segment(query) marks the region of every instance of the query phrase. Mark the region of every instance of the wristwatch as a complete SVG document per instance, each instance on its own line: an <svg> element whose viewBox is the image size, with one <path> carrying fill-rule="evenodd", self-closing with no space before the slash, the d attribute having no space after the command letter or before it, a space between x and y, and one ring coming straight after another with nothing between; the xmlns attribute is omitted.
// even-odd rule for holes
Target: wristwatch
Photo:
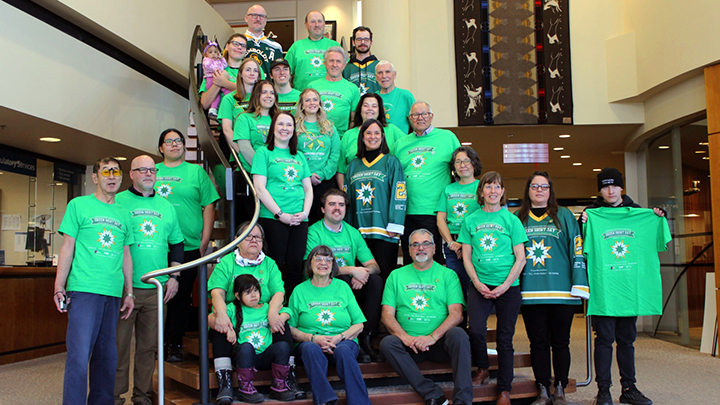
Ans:
<svg viewBox="0 0 720 405"><path fill-rule="evenodd" d="M168 277L177 281L178 281L179 276L177 275L172 274Z"/></svg>
<svg viewBox="0 0 720 405"><path fill-rule="evenodd" d="M274 213L274 218L279 220L281 215L284 213L281 210L279 211L275 214Z"/></svg>
<svg viewBox="0 0 720 405"><path fill-rule="evenodd" d="M345 336L344 332L340 334L342 342L343 341L347 340L346 339L346 334Z"/></svg>

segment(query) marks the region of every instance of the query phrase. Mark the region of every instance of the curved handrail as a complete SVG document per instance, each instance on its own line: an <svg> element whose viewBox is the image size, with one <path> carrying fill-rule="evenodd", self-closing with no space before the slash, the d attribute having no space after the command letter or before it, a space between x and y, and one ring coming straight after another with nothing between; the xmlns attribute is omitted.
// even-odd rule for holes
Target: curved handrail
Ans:
<svg viewBox="0 0 720 405"><path fill-rule="evenodd" d="M163 287L157 277L187 270L199 267L198 277L200 309L207 308L207 263L214 261L235 249L238 244L252 231L259 217L260 206L256 191L249 175L239 164L238 171L245 179L255 201L255 207L250 226L243 231L232 241L222 248L204 257L180 265L157 270L144 274L141 278L142 282L155 285L157 292L158 322L158 397L160 402L164 404L164 350L163 346L164 336L164 318ZM232 201L234 192L232 177L236 172L225 157L211 132L208 121L199 99L197 78L194 73L196 55L200 50L200 42L205 38L201 28L198 24L194 31L190 48L188 77L190 82L189 89L189 97L191 110L198 119L195 123L198 133L201 149L210 152L205 154L206 161L210 166L222 165L229 175L226 177L227 199ZM209 404L209 399L207 336L207 318L201 309L200 314L200 388L201 404ZM230 149L237 162L241 161L232 147Z"/></svg>

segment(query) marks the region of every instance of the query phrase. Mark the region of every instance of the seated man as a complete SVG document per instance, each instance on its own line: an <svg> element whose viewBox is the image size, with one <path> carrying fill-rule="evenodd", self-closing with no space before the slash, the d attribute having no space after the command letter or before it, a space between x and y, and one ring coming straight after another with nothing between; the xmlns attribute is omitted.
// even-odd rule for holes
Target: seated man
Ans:
<svg viewBox="0 0 720 405"><path fill-rule="evenodd" d="M371 335L377 335L380 315L380 302L384 280L379 276L380 268L359 231L343 221L349 201L346 193L337 189L330 189L321 196L320 203L324 218L309 227L305 260L315 246L324 245L329 246L335 255L339 270L337 278L347 282L353 290L355 296L367 320L361 333L358 338L361 350L358 358L360 362L379 361L383 360L379 353L375 351L371 344ZM355 266L357 258L363 267Z"/></svg>
<svg viewBox="0 0 720 405"><path fill-rule="evenodd" d="M383 339L380 345L380 351L398 374L411 385L425 400L427 405L447 405L448 401L438 385L423 375L416 364L423 361L445 362L450 361L454 380L453 405L473 403L473 387L471 375L471 359L469 338L464 330L456 326L461 322L464 301L457 273L433 261L435 246L432 235L428 230L420 228L412 232L409 238L410 255L413 263L391 272L386 282L382 300L382 320L391 334Z"/></svg>

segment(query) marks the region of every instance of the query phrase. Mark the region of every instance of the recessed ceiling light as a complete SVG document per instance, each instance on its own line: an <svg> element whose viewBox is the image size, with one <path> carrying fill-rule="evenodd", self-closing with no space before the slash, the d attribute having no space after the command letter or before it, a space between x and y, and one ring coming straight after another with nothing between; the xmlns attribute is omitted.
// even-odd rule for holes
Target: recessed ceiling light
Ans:
<svg viewBox="0 0 720 405"><path fill-rule="evenodd" d="M44 137L40 138L40 141L52 143L56 143L61 141L61 139L52 137Z"/></svg>
<svg viewBox="0 0 720 405"><path fill-rule="evenodd" d="M603 170L599 168L595 168L591 170L594 172L599 172Z"/></svg>
<svg viewBox="0 0 720 405"><path fill-rule="evenodd" d="M657 147L659 148L657 149L668 149L671 147L667 145L661 145Z"/></svg>
<svg viewBox="0 0 720 405"><path fill-rule="evenodd" d="M583 164L580 162L575 162L574 161L573 166L580 166Z"/></svg>
<svg viewBox="0 0 720 405"><path fill-rule="evenodd" d="M559 138L569 138L572 136L569 134L563 134L559 135Z"/></svg>
<svg viewBox="0 0 720 405"><path fill-rule="evenodd" d="M58 182L54 184L57 186L61 186L64 184L60 182Z"/></svg>
<svg viewBox="0 0 720 405"><path fill-rule="evenodd" d="M699 145L702 146L707 146L710 144L707 142L699 142Z"/></svg>
<svg viewBox="0 0 720 405"><path fill-rule="evenodd" d="M472 142L462 142L461 145L465 146L469 146L472 145Z"/></svg>
<svg viewBox="0 0 720 405"><path fill-rule="evenodd" d="M561 155L560 158L565 159L569 159L570 157L570 155Z"/></svg>
<svg viewBox="0 0 720 405"><path fill-rule="evenodd" d="M711 159L707 156L701 158L704 160L709 160Z"/></svg>
<svg viewBox="0 0 720 405"><path fill-rule="evenodd" d="M560 151L564 150L564 147L554 147L553 150L556 151Z"/></svg>
<svg viewBox="0 0 720 405"><path fill-rule="evenodd" d="M590 198L595 199L598 197L594 195L593 195L591 196L590 197Z"/></svg>
<svg viewBox="0 0 720 405"><path fill-rule="evenodd" d="M703 154L707 153L707 150L696 150L695 153L698 154Z"/></svg>
<svg viewBox="0 0 720 405"><path fill-rule="evenodd" d="M699 217L701 216L698 214L686 214L682 216L687 217L692 217L690 218Z"/></svg>
<svg viewBox="0 0 720 405"><path fill-rule="evenodd" d="M117 159L119 161L125 161L128 159L125 157L119 156L114 158Z"/></svg>

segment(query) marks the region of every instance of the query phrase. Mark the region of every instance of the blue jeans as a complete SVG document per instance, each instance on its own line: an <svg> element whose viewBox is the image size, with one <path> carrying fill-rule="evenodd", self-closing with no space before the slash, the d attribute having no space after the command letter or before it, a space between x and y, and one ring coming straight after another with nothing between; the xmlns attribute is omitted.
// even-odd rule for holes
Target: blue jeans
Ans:
<svg viewBox="0 0 720 405"><path fill-rule="evenodd" d="M357 361L359 350L358 344L350 340L346 340L338 343L332 355L325 354L317 343L310 342L301 342L296 349L296 355L302 359L310 384L313 395L314 405L320 405L328 403L334 404L338 399L332 387L327 378L328 360L334 361L338 376L345 386L347 405L371 405L365 383Z"/></svg>
<svg viewBox="0 0 720 405"><path fill-rule="evenodd" d="M455 271L459 278L463 294L467 302L467 295L468 287L470 284L470 279L465 269L462 255L459 259L454 251L450 250L447 244L443 242L443 251L445 255L446 265L449 268Z"/></svg>
<svg viewBox="0 0 720 405"><path fill-rule="evenodd" d="M114 403L113 395L117 362L116 332L121 300L117 297L72 291L67 293L70 301L68 308L68 324L66 338L67 354L65 368L63 390L63 404L69 405L86 404L98 404L105 405ZM88 375L88 362L90 391L87 395Z"/></svg>
<svg viewBox="0 0 720 405"><path fill-rule="evenodd" d="M283 341L275 341L265 350L259 354L255 354L255 349L250 342L245 342L237 346L235 354L235 365L239 368L249 368L254 367L259 370L267 370L271 369L271 363L273 363L284 366L288 365L291 349L287 342Z"/></svg>

